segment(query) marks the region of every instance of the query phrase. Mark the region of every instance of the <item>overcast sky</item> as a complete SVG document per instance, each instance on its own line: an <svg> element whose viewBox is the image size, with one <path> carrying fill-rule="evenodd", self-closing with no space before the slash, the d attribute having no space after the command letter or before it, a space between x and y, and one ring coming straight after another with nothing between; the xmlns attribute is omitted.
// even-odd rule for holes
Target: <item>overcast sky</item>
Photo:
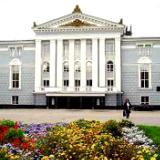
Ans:
<svg viewBox="0 0 160 160"><path fill-rule="evenodd" d="M84 13L106 19L111 21L118 22L122 18L125 25L132 25L133 31L133 36L143 36L160 37L160 0L0 0L0 40L11 40L34 39L34 34L31 28L35 20L37 24L39 24L71 13L76 4L80 4L79 5L83 13Z"/></svg>

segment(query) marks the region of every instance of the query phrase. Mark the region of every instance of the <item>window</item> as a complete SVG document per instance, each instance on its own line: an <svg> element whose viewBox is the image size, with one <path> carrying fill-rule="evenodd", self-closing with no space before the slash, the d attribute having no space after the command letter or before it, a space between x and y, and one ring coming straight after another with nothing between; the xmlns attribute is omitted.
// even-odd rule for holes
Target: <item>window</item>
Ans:
<svg viewBox="0 0 160 160"><path fill-rule="evenodd" d="M141 82L141 88L149 88L149 73L146 69L142 69L140 74Z"/></svg>
<svg viewBox="0 0 160 160"><path fill-rule="evenodd" d="M19 88L19 66L15 65L13 66L12 67L12 88Z"/></svg>
<svg viewBox="0 0 160 160"><path fill-rule="evenodd" d="M44 87L48 87L49 85L49 80L43 80L43 85Z"/></svg>
<svg viewBox="0 0 160 160"><path fill-rule="evenodd" d="M50 69L49 64L48 62L44 62L42 68L43 66L43 72L49 72Z"/></svg>
<svg viewBox="0 0 160 160"><path fill-rule="evenodd" d="M9 86L10 90L12 88L16 88L14 89L19 88L17 89L21 88L21 61L20 63L19 59L16 58L12 60L9 65L10 65L10 81Z"/></svg>
<svg viewBox="0 0 160 160"><path fill-rule="evenodd" d="M64 63L64 72L69 72L69 67L68 63Z"/></svg>
<svg viewBox="0 0 160 160"><path fill-rule="evenodd" d="M149 56L151 52L152 45L150 44L137 44L137 47L139 55L144 56Z"/></svg>
<svg viewBox="0 0 160 160"><path fill-rule="evenodd" d="M87 41L86 39L86 59L91 60L92 58L92 40L88 39Z"/></svg>
<svg viewBox="0 0 160 160"><path fill-rule="evenodd" d="M149 105L149 97L147 96L142 96L141 99L141 104L144 105Z"/></svg>
<svg viewBox="0 0 160 160"><path fill-rule="evenodd" d="M42 41L41 46L41 51L42 59L47 58L49 57L50 49L50 42L48 41Z"/></svg>
<svg viewBox="0 0 160 160"><path fill-rule="evenodd" d="M113 91L113 89L114 81L110 79L111 80L107 80L107 87L108 91Z"/></svg>
<svg viewBox="0 0 160 160"><path fill-rule="evenodd" d="M92 80L90 79L88 80L87 81L87 86L92 86Z"/></svg>
<svg viewBox="0 0 160 160"><path fill-rule="evenodd" d="M81 72L80 64L81 63L77 62L75 64L75 72L77 72L77 73Z"/></svg>
<svg viewBox="0 0 160 160"><path fill-rule="evenodd" d="M87 74L92 72L92 62L87 62L86 68L87 67L86 69L87 73Z"/></svg>
<svg viewBox="0 0 160 160"><path fill-rule="evenodd" d="M139 59L137 63L138 63L138 68L139 80L138 84L139 82L139 87L142 88L149 88L153 87L150 85L152 85L151 80L151 67L152 61L147 57L142 57L140 58Z"/></svg>
<svg viewBox="0 0 160 160"><path fill-rule="evenodd" d="M112 61L108 61L107 64L107 71L109 72L113 72L113 62Z"/></svg>
<svg viewBox="0 0 160 160"><path fill-rule="evenodd" d="M115 50L115 46L114 42L115 44L114 40L106 40L105 43L105 52L108 53L112 53L113 54Z"/></svg>
<svg viewBox="0 0 160 160"><path fill-rule="evenodd" d="M68 40L64 40L63 43L63 55L64 59L68 59L69 55L69 41Z"/></svg>
<svg viewBox="0 0 160 160"><path fill-rule="evenodd" d="M75 49L74 58L75 60L80 59L80 40L75 40Z"/></svg>
<svg viewBox="0 0 160 160"><path fill-rule="evenodd" d="M64 86L68 87L69 85L69 80L64 80Z"/></svg>
<svg viewBox="0 0 160 160"><path fill-rule="evenodd" d="M75 80L75 87L79 87L80 85L80 80Z"/></svg>
<svg viewBox="0 0 160 160"><path fill-rule="evenodd" d="M107 86L109 87L113 87L113 80L107 80Z"/></svg>
<svg viewBox="0 0 160 160"><path fill-rule="evenodd" d="M12 96L12 104L15 104L13 105L18 104L19 104L19 100L18 96Z"/></svg>

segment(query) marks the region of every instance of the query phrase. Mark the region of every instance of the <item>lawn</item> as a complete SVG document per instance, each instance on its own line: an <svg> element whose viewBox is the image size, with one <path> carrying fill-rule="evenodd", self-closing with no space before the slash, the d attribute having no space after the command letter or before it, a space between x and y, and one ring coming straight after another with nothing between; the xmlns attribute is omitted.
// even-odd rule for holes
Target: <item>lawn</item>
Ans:
<svg viewBox="0 0 160 160"><path fill-rule="evenodd" d="M152 139L155 144L160 145L160 126L152 126L142 125L138 125L139 128L143 130L146 136Z"/></svg>

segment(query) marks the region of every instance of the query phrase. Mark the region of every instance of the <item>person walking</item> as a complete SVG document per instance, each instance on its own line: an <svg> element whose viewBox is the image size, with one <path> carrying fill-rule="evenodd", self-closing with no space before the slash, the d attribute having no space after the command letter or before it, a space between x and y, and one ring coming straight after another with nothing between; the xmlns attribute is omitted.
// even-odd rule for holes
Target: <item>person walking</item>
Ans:
<svg viewBox="0 0 160 160"><path fill-rule="evenodd" d="M123 117L126 117L128 120L131 112L131 104L128 98L126 98L123 106Z"/></svg>

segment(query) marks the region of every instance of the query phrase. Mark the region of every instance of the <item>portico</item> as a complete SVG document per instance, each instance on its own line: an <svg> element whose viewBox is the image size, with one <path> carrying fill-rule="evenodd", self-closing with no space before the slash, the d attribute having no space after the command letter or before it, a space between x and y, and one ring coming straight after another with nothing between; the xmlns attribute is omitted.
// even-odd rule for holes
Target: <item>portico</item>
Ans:
<svg viewBox="0 0 160 160"><path fill-rule="evenodd" d="M43 93L47 96L53 94L53 97L64 97L65 94L71 94L67 97L81 97L82 93L84 98L86 94L97 94L95 95L103 94L102 98L108 93L116 94L121 94L121 53L120 48L121 36L123 33L124 25L117 23L112 22L88 15L84 14L79 10L78 11L76 7L72 13L70 14L55 20L47 22L43 24L34 26L33 29L36 34L36 41L35 84L35 94ZM49 72L48 77L43 78L43 63L46 62L46 58L49 65ZM43 43L48 43L48 48L42 57ZM43 79L48 80L50 84L47 86L43 86ZM111 62L113 65L109 66L108 62ZM113 67L111 69L107 67Z"/></svg>

